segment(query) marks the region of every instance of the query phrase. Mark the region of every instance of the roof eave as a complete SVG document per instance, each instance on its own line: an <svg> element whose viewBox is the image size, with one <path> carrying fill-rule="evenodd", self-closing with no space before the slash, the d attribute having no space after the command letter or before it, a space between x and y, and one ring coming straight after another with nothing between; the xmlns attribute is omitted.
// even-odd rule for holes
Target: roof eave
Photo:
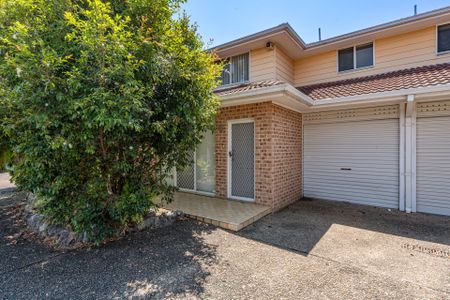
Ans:
<svg viewBox="0 0 450 300"><path fill-rule="evenodd" d="M217 46L207 49L208 52L214 52L237 46L261 38L275 34L280 32L285 31L292 36L299 46L303 49L305 49L305 42L301 38L290 25L289 23L283 23L279 25L250 35L248 35L243 37L226 43L221 44Z"/></svg>
<svg viewBox="0 0 450 300"><path fill-rule="evenodd" d="M448 84L443 84L425 87L413 88L402 89L390 91L359 95L342 97L322 99L318 100L314 100L314 106L337 105L341 104L356 103L361 103L369 101L380 100L386 100L405 99L406 96L411 95L423 95L433 93L442 93L442 92L450 94L450 83L446 83Z"/></svg>
<svg viewBox="0 0 450 300"><path fill-rule="evenodd" d="M288 34L298 47L297 50L299 54L293 55L310 55L310 53L315 53L321 49L324 51L334 44L350 43L354 39L362 38L365 36L370 36L384 32L396 28L400 28L411 25L418 24L418 22L424 21L435 18L442 18L449 14L450 17L450 6L448 6L443 8L434 10L413 16L408 17L385 23L349 33L320 41L306 44L292 27L287 23L283 23L277 26L222 44L208 49L207 52L220 52L238 48L245 45L261 39L270 38L277 34L283 33L284 32Z"/></svg>
<svg viewBox="0 0 450 300"><path fill-rule="evenodd" d="M314 48L355 37L358 37L365 34L372 33L385 30L393 27L405 25L409 23L416 22L421 20L430 18L440 16L444 14L450 14L450 6L442 8L416 15L400 19L370 27L334 37L320 41L306 44L306 49L310 49Z"/></svg>
<svg viewBox="0 0 450 300"><path fill-rule="evenodd" d="M381 92L361 95L342 97L314 100L289 84L285 84L257 89L229 95L219 96L222 106L231 106L249 103L269 101L283 97L288 97L302 106L304 110L295 109L298 111L305 112L317 109L338 107L352 105L357 105L391 103L400 103L406 101L407 95L415 95L418 100L442 96L447 98L450 94L450 83L426 87L402 89L391 91Z"/></svg>

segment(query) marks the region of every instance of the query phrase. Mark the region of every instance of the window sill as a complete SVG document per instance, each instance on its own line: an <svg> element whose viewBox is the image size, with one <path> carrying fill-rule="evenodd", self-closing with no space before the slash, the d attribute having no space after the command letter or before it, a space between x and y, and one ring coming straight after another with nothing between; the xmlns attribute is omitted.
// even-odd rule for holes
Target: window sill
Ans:
<svg viewBox="0 0 450 300"><path fill-rule="evenodd" d="M436 53L437 57L438 56L450 54L450 50L445 50L447 51L437 52Z"/></svg>
<svg viewBox="0 0 450 300"><path fill-rule="evenodd" d="M193 190L181 188L178 188L180 192L190 193L193 194L205 196L215 197L216 195L215 191L211 192L206 192L197 190Z"/></svg>
<svg viewBox="0 0 450 300"><path fill-rule="evenodd" d="M354 69L351 69L343 71L337 71L338 76L339 74L343 74L355 72L362 71L374 68L375 66L376 65L372 65L370 66L362 67Z"/></svg>

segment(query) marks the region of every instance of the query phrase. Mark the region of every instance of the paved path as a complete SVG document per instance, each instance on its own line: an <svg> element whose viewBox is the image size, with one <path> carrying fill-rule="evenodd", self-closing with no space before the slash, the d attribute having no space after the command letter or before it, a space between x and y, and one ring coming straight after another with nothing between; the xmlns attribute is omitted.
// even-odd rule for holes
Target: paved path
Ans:
<svg viewBox="0 0 450 300"><path fill-rule="evenodd" d="M372 208L325 202L300 202L281 212L265 217L237 234L216 227L187 220L161 230L136 233L122 240L96 248L69 252L57 252L30 241L19 239L18 244L9 244L7 237L18 231L11 225L14 221L10 212L17 200L2 194L0 200L0 299L40 299L45 298L80 299L120 299L136 296L140 299L182 298L195 299L362 299L450 299L450 258L445 256L450 249L450 218L425 217L421 215L409 215Z"/></svg>
<svg viewBox="0 0 450 300"><path fill-rule="evenodd" d="M9 173L0 173L0 193L2 192L14 190L15 186L14 184L10 182L10 177Z"/></svg>

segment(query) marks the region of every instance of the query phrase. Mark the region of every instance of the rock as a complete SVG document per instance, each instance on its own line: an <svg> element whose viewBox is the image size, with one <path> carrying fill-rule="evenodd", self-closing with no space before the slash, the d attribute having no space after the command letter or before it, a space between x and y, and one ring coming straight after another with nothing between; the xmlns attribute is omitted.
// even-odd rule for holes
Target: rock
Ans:
<svg viewBox="0 0 450 300"><path fill-rule="evenodd" d="M38 229L39 233L44 234L42 235L46 235L46 231L48 227L48 224L45 222L41 222L41 223Z"/></svg>
<svg viewBox="0 0 450 300"><path fill-rule="evenodd" d="M29 204L33 204L36 200L37 199L36 195L30 192L29 194L28 192L27 199L27 203Z"/></svg>
<svg viewBox="0 0 450 300"><path fill-rule="evenodd" d="M149 227L153 227L155 226L157 217L154 215L153 215L149 217L144 220L144 221L148 228Z"/></svg>
<svg viewBox="0 0 450 300"><path fill-rule="evenodd" d="M30 213L26 218L27 224L29 228L44 237L51 237L59 246L68 247L76 242L83 243L85 244L90 242L87 232L78 235L63 226L50 224L46 222L44 215L35 213L31 204L27 204L26 210ZM144 219L144 220L127 231L130 232L150 228L152 229L164 227L172 225L178 218L185 214L181 211L164 211L158 215L156 211L151 211ZM93 228L94 236L98 230L97 228Z"/></svg>
<svg viewBox="0 0 450 300"><path fill-rule="evenodd" d="M47 235L50 236L55 236L59 230L59 226L55 225L49 225L47 229Z"/></svg>
<svg viewBox="0 0 450 300"><path fill-rule="evenodd" d="M173 219L176 215L177 214L173 211L170 211L166 213L165 216L165 217L169 219Z"/></svg>
<svg viewBox="0 0 450 300"><path fill-rule="evenodd" d="M155 215L151 214L152 215L147 216L144 220L137 225L137 229L140 230L146 229L147 228L151 228L155 226L155 222L157 217Z"/></svg>
<svg viewBox="0 0 450 300"><path fill-rule="evenodd" d="M70 231L68 236L66 240L66 244L64 245L68 246L72 244L76 239L75 238L75 234L71 231Z"/></svg>
<svg viewBox="0 0 450 300"><path fill-rule="evenodd" d="M33 207L31 204L26 204L24 208L25 213L30 214L34 212Z"/></svg>
<svg viewBox="0 0 450 300"><path fill-rule="evenodd" d="M80 241L83 243L87 243L89 242L89 238L87 233L85 231L82 236Z"/></svg>
<svg viewBox="0 0 450 300"><path fill-rule="evenodd" d="M39 229L43 222L44 218L44 216L40 214L33 214L35 215L30 215L27 219L27 223L30 228L34 231L40 232L39 231Z"/></svg>
<svg viewBox="0 0 450 300"><path fill-rule="evenodd" d="M64 230L60 230L58 236L57 243L61 245L65 246L69 245L68 244L67 240L68 241L70 234L68 230L62 229Z"/></svg>

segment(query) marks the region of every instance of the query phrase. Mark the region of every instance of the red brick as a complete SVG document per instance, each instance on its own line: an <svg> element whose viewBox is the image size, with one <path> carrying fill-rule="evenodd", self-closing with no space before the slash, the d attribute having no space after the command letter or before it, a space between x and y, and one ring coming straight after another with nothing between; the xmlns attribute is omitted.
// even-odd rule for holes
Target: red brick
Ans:
<svg viewBox="0 0 450 300"><path fill-rule="evenodd" d="M301 114L276 105L270 102L261 103L221 108L216 119L216 195L223 198L227 197L227 157L228 121L247 118L252 118L255 122L255 199L256 203L267 205L274 211L278 210L301 198L302 193L301 178L301 135L302 121Z"/></svg>

